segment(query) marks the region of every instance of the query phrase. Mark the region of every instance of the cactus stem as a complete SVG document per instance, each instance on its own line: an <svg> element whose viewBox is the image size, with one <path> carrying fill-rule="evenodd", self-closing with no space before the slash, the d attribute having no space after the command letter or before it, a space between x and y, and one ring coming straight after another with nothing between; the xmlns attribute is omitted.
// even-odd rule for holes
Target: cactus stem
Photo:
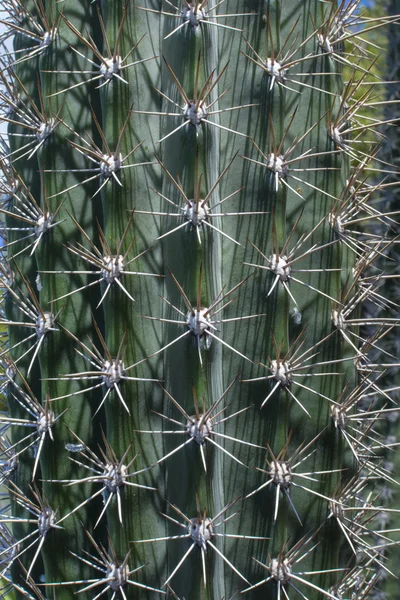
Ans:
<svg viewBox="0 0 400 600"><path fill-rule="evenodd" d="M390 509L397 486L394 453L400 446L395 428L398 358L393 337L400 323L395 291L398 214L393 199L396 172L395 139L382 155L386 131L395 133L396 89L388 87L391 100L386 101L379 44L383 25L396 23L400 16L364 18L363 0L144 0L3 0L0 18L6 29L0 38L15 45L0 58L0 119L9 131L0 142L0 235L4 235L0 275L4 297L0 317L0 395L4 393L0 418L0 587L7 600L71 600L77 594L90 600L171 597L194 600L230 600L246 590L248 597L287 600L377 596L377 573L395 575L398 507ZM32 472L49 514L29 514L12 490L34 503ZM396 584L384 581L385 594Z"/></svg>

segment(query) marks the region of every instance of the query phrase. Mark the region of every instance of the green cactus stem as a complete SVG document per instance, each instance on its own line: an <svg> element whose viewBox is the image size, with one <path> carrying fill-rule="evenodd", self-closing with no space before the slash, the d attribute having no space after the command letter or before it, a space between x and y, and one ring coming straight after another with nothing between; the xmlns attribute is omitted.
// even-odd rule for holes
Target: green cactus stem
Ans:
<svg viewBox="0 0 400 600"><path fill-rule="evenodd" d="M381 339L399 323L378 290L387 254L391 252L390 230L398 212L380 208L379 197L386 176L397 174L397 166L379 156L381 120L370 116L371 108L384 102L374 88L376 48L370 42L370 31L396 23L397 16L379 15L372 23L363 15L359 0L322 2L318 0L209 2L101 1L12 0L3 7L4 41L14 36L14 50L3 57L1 116L9 131L2 146L3 304L1 323L9 331L1 352L7 410L0 414L5 505L0 514L3 592L19 598L95 599L172 598L219 600L233 598L371 599L378 569L394 577L377 547L388 539L376 516L384 509L372 486L377 478L396 486L397 474L386 470L381 457L395 446L380 437L377 421L397 413L393 391L380 385ZM363 312L368 302L378 302L383 309L373 316Z"/></svg>

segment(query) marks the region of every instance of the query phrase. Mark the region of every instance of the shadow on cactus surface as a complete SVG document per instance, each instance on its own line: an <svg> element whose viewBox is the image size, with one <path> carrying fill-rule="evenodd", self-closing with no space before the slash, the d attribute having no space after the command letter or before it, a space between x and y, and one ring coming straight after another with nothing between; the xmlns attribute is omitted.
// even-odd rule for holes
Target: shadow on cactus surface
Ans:
<svg viewBox="0 0 400 600"><path fill-rule="evenodd" d="M2 598L43 600L160 598L193 599L360 600L399 597L397 553L399 537L397 426L398 414L398 265L398 158L396 148L398 77L383 73L379 40L398 37L400 6L366 13L359 0L217 0L180 2L167 0L4 0L1 7L2 43L13 42L13 52L3 47L1 62L1 118L9 133L1 142L2 306L2 366L0 555Z"/></svg>

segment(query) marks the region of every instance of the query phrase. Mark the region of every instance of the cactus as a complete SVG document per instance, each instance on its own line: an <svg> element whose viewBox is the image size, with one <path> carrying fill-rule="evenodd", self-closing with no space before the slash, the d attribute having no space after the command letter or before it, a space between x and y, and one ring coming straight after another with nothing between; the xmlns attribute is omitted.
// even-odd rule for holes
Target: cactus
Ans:
<svg viewBox="0 0 400 600"><path fill-rule="evenodd" d="M4 3L5 40L13 38L14 50L3 55L2 119L9 127L2 149L3 284L3 391L8 409L1 414L4 503L0 515L3 595L18 598L159 598L297 598L367 599L378 581L377 569L395 578L378 549L389 538L376 518L384 508L373 483L379 478L396 485L396 474L387 472L382 458L396 447L380 437L377 421L398 411L392 391L379 384L384 362L396 365L397 358L381 352L381 339L398 325L394 302L385 302L379 291L385 258L393 245L392 225L397 210L383 211L377 203L387 175L396 176L398 168L378 157L382 120L391 126L397 119L379 117L383 99L375 93L374 48L368 32L395 22L396 16L364 19L358 0L327 2L317 0L210 2L97 1L11 0ZM381 305L379 315L364 316L366 301Z"/></svg>

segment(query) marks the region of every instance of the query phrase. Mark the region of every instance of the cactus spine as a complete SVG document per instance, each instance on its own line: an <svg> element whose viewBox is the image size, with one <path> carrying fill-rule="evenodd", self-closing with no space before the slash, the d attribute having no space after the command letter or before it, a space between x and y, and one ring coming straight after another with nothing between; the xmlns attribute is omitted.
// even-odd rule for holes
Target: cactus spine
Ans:
<svg viewBox="0 0 400 600"><path fill-rule="evenodd" d="M361 306L367 301L382 303L376 266L391 246L390 232L379 237L372 233L374 222L389 228L394 215L379 211L373 195L385 187L369 177L376 169L393 173L397 168L375 159L379 122L364 111L377 104L371 74L373 49L350 28L381 26L396 19L380 18L372 25L357 13L359 3L273 0L219 4L215 2L158 3L15 0L6 3L4 17L16 51L3 59L3 120L9 124L9 143L2 155L5 248L3 322L9 329L3 353L8 412L2 416L4 480L10 504L1 512L4 589L20 598L96 598L107 593L113 598L231 598L241 593L253 598L366 598L376 579L374 567L385 569L376 546L387 538L370 517L382 511L379 496L369 487L377 477L395 481L380 463L387 445L375 431L375 422L394 407L391 392L380 389L379 377L367 354L397 322L390 309L364 320ZM379 410L367 400L374 394L382 400ZM359 62L358 52L371 62Z"/></svg>

